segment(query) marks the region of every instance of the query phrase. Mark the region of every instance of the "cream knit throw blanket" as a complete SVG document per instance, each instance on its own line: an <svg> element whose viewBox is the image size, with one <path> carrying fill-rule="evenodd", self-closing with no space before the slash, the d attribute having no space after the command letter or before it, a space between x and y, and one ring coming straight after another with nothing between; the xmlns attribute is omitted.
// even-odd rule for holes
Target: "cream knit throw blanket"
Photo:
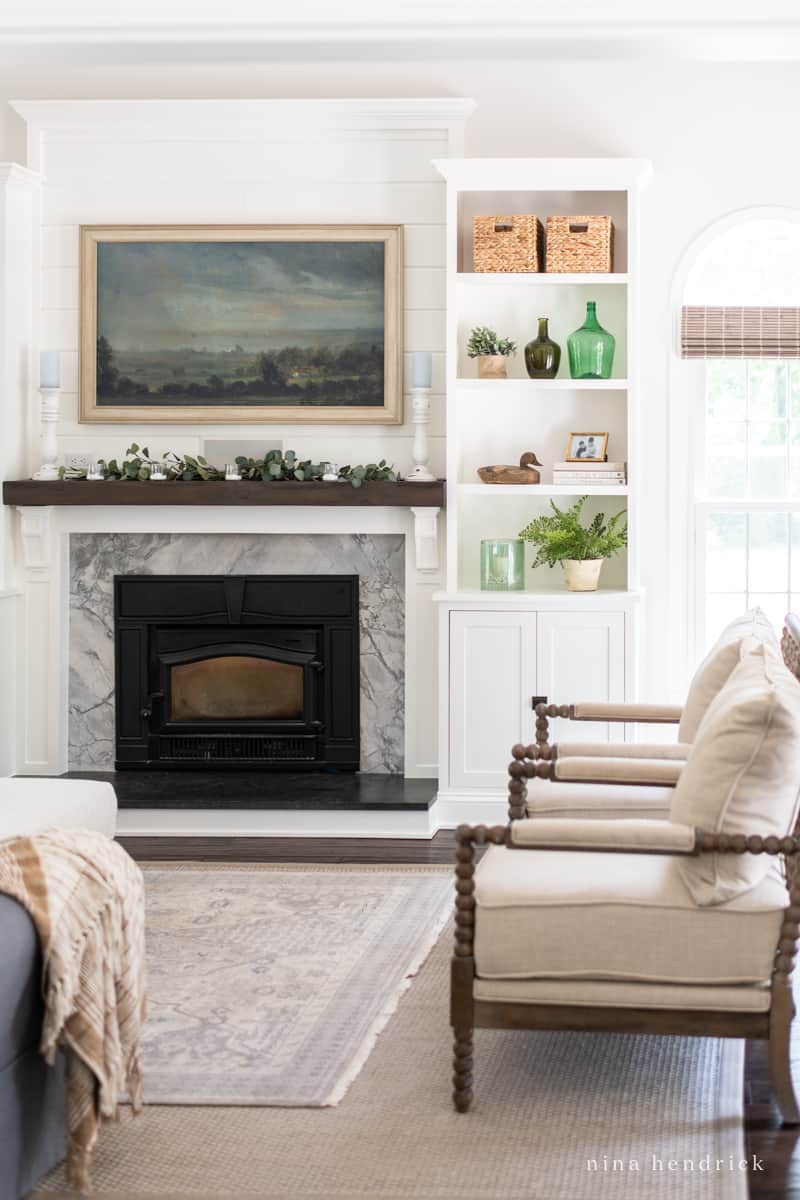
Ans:
<svg viewBox="0 0 800 1200"><path fill-rule="evenodd" d="M50 1064L59 1045L65 1049L67 1070L68 1178L70 1186L82 1192L89 1191L91 1163L101 1118L116 1117L119 1097L126 1088L135 1113L142 1108L142 1077L139 1058L140 1029L145 1015L144 903L142 872L120 846L101 834L83 830L56 830L0 843L0 889L24 906L34 921L42 949L45 1011L40 1050Z"/></svg>

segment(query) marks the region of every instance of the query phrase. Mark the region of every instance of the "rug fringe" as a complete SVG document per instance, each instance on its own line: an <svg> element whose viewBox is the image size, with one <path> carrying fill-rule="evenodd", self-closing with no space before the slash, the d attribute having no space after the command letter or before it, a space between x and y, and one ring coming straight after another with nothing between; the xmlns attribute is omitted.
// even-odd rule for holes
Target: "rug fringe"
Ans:
<svg viewBox="0 0 800 1200"><path fill-rule="evenodd" d="M418 974L439 938L452 913L453 907L453 899L449 897L446 905L434 924L429 936L418 948L397 989L373 1022L354 1057L330 1094L319 1107L334 1107L339 1104L366 1064L379 1037L395 1013L404 994L409 990L414 979Z"/></svg>

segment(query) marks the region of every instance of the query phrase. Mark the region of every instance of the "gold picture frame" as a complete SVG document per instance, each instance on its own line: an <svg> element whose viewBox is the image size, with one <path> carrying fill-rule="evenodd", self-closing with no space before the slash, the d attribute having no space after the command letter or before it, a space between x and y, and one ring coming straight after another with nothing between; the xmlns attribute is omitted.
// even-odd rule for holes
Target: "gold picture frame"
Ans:
<svg viewBox="0 0 800 1200"><path fill-rule="evenodd" d="M602 462L606 460L609 436L608 432L570 432L565 455L565 462ZM582 453L577 452L581 441L584 440L584 449ZM597 439L601 440L598 448ZM597 454L590 451L599 451Z"/></svg>
<svg viewBox="0 0 800 1200"><path fill-rule="evenodd" d="M80 226L80 312L79 421L87 423L293 424L401 424L403 419L403 225L262 225ZM271 332L268 313L274 313L277 324L290 320L293 309L300 322L299 332ZM106 331L140 343L115 351ZM192 329L191 309L211 322L211 329ZM246 254L225 254L232 245L250 247L250 263ZM268 365L273 355L291 365L286 370ZM187 365L204 375L205 382L186 377ZM269 342L285 337L285 346L270 352ZM216 333L213 324L215 310L226 332ZM162 308L179 319L159 322ZM253 277L265 280L263 292L253 285ZM189 309L183 328L180 317L184 303ZM320 323L330 317L335 323L323 331ZM360 247L350 255L341 251L348 245ZM242 334L237 339L235 321L242 321ZM305 254L291 251L305 245L311 247ZM104 246L134 248L104 252ZM194 258L184 247L200 247ZM262 305L265 325L257 325ZM308 295L308 314L303 308L303 296ZM382 307L377 301L382 279ZM267 339L259 353L259 336Z"/></svg>

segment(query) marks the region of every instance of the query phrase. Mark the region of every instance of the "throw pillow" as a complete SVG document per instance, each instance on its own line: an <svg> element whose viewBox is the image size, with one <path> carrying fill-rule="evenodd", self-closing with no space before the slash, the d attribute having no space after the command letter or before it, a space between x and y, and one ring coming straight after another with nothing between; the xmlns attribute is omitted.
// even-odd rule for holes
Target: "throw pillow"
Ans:
<svg viewBox="0 0 800 1200"><path fill-rule="evenodd" d="M760 608L754 608L731 622L724 630L698 668L691 682L681 718L678 736L678 742L692 742L696 736L698 728L710 704L739 662L741 644L747 637L771 645L779 653L779 647L775 633L768 619Z"/></svg>
<svg viewBox="0 0 800 1200"><path fill-rule="evenodd" d="M771 647L763 644L748 650L746 643L737 666L710 705L702 721L672 797L671 820L711 832L784 836L793 830L800 791L800 685ZM705 853L680 861L686 883L697 905L713 905L727 901L755 886L768 870L770 859L765 855Z"/></svg>

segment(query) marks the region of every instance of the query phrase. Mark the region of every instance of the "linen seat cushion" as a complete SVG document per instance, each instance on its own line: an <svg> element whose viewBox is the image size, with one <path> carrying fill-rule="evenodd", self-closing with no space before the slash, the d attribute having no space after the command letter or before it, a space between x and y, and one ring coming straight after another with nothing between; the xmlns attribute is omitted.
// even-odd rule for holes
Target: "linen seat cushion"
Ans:
<svg viewBox="0 0 800 1200"><path fill-rule="evenodd" d="M800 791L800 685L773 650L764 644L742 653L741 660L709 708L672 795L671 819L709 832L782 837L793 830ZM697 905L718 905L755 886L768 870L769 859L765 854L705 854L680 860L680 870Z"/></svg>
<svg viewBox="0 0 800 1200"><path fill-rule="evenodd" d="M529 816L556 816L582 818L605 817L668 819L673 791L670 787L656 786L568 783L535 778L527 782L527 812Z"/></svg>
<svg viewBox="0 0 800 1200"><path fill-rule="evenodd" d="M769 645L779 654L779 645L774 629L763 611L757 606L728 624L699 666L691 682L679 725L678 742L691 743L695 738L700 724L709 706L738 664L742 643L749 639Z"/></svg>
<svg viewBox="0 0 800 1200"><path fill-rule="evenodd" d="M756 888L722 906L697 907L685 883L678 856L516 849L492 845L476 869L475 955L477 976L484 979L585 979L673 985L763 985L770 977L787 893L776 863Z"/></svg>
<svg viewBox="0 0 800 1200"><path fill-rule="evenodd" d="M771 990L768 984L742 986L682 985L639 983L623 981L560 979L489 979L475 978L473 993L477 1000L527 1004L633 1008L726 1012L768 1012L771 1001Z"/></svg>

